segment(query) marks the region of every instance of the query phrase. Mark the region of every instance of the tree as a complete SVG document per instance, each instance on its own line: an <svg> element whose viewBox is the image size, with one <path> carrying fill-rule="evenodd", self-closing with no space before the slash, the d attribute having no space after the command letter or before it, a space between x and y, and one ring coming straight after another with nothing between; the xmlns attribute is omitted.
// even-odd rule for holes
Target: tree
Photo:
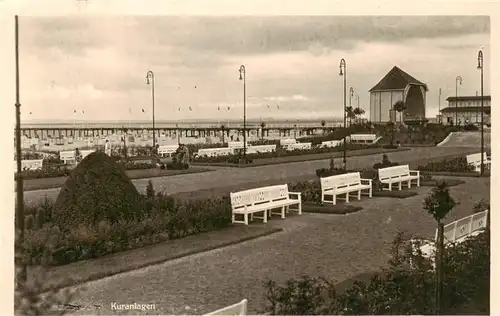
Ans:
<svg viewBox="0 0 500 316"><path fill-rule="evenodd" d="M261 125L261 140L263 140L264 134L264 129L266 125L266 124L265 122L261 122L260 127Z"/></svg>
<svg viewBox="0 0 500 316"><path fill-rule="evenodd" d="M351 126L352 119L355 119L356 117L355 113L354 115L354 110L352 106L348 106L347 108L346 106L346 117L349 121L349 126Z"/></svg>
<svg viewBox="0 0 500 316"><path fill-rule="evenodd" d="M323 136L325 134L325 130L326 122L327 121L323 120L321 121L321 125L323 129Z"/></svg>
<svg viewBox="0 0 500 316"><path fill-rule="evenodd" d="M395 123L391 121L388 121L386 124L387 131L389 132L390 136L390 145L393 146L394 144L394 131Z"/></svg>
<svg viewBox="0 0 500 316"><path fill-rule="evenodd" d="M407 107L404 101L400 100L401 101L397 101L393 106L393 109L399 113L400 117L400 123L402 123L402 116L403 112L407 109Z"/></svg>
<svg viewBox="0 0 500 316"><path fill-rule="evenodd" d="M424 209L436 220L438 227L438 233L436 265L436 313L440 314L442 310L443 280L443 273L444 269L443 267L444 245L444 225L443 220L456 204L454 200L451 196L448 188L446 182L442 181L438 185L437 187L433 188L429 196L424 199Z"/></svg>
<svg viewBox="0 0 500 316"><path fill-rule="evenodd" d="M353 113L356 118L361 117L365 112L366 111L361 108L357 107L358 108L354 108Z"/></svg>

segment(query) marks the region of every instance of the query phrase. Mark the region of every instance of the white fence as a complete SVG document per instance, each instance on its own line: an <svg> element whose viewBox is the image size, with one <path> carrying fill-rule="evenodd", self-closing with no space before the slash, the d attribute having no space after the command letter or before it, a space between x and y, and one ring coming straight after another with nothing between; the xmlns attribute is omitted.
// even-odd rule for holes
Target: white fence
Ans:
<svg viewBox="0 0 500 316"><path fill-rule="evenodd" d="M276 149L276 145L260 145L256 146L252 146L247 148L247 153L261 153L274 152Z"/></svg>
<svg viewBox="0 0 500 316"><path fill-rule="evenodd" d="M205 316L214 315L247 315L247 306L248 302L247 299L244 299L238 303L220 309L207 314L205 314Z"/></svg>
<svg viewBox="0 0 500 316"><path fill-rule="evenodd" d="M228 148L238 149L240 148L244 148L244 142L240 141L242 142L228 142ZM247 148L250 147L248 143L248 141L246 145Z"/></svg>
<svg viewBox="0 0 500 316"><path fill-rule="evenodd" d="M21 160L21 170L35 170L42 169L43 163L43 159L35 159L37 160L31 159L33 160ZM14 161L14 170L17 171L17 161Z"/></svg>
<svg viewBox="0 0 500 316"><path fill-rule="evenodd" d="M320 145L319 147L322 148L331 148L340 146L343 142L343 140L332 140L330 141L323 141Z"/></svg>
<svg viewBox="0 0 500 316"><path fill-rule="evenodd" d="M370 143L374 142L377 138L376 134L351 134L350 137L350 141L353 143L359 142L362 143Z"/></svg>
<svg viewBox="0 0 500 316"><path fill-rule="evenodd" d="M296 139L280 139L280 144L281 146L285 146L295 144L297 143Z"/></svg>
<svg viewBox="0 0 500 316"><path fill-rule="evenodd" d="M200 157L211 157L222 156L233 155L234 153L234 148L207 148L205 149L199 149L195 156Z"/></svg>
<svg viewBox="0 0 500 316"><path fill-rule="evenodd" d="M485 211L473 214L453 222L444 226L444 241L445 245L453 242L458 243L465 241L468 237L475 236L482 232L487 227L488 215L489 211L485 209ZM432 258L434 256L435 248L435 243L431 241L424 241L424 244L420 248L423 255L428 258ZM436 229L435 238L436 242L438 237L438 232Z"/></svg>
<svg viewBox="0 0 500 316"><path fill-rule="evenodd" d="M285 146L285 149L289 151L298 150L304 150L311 149L312 145L312 143L308 142L310 143L300 143L290 144Z"/></svg>

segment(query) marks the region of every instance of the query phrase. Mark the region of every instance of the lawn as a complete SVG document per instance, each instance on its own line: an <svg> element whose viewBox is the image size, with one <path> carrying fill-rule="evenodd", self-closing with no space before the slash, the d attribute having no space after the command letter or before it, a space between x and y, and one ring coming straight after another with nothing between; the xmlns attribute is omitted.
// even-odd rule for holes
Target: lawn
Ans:
<svg viewBox="0 0 500 316"><path fill-rule="evenodd" d="M126 170L126 173L130 179L139 179L159 177L163 177L186 174L195 173L206 172L211 171L211 169L196 167L191 166L189 169L180 170L152 169L148 169ZM66 180L67 177L52 177L50 178L29 179L23 181L23 185L24 191L40 190L45 189L57 188L62 186Z"/></svg>
<svg viewBox="0 0 500 316"><path fill-rule="evenodd" d="M309 154L288 156L256 159L250 164L240 164L223 162L211 163L206 162L202 163L192 162L193 165L204 166L238 167L243 168L286 163L320 160L343 157L343 151L334 151L325 153ZM411 150L407 148L389 149L379 148L365 148L367 149L347 150L346 157L371 155L375 154Z"/></svg>

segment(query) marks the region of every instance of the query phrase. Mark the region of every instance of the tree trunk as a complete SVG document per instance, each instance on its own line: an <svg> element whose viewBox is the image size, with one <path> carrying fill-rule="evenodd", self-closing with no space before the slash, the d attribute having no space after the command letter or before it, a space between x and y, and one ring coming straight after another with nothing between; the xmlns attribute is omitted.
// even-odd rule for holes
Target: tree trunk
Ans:
<svg viewBox="0 0 500 316"><path fill-rule="evenodd" d="M437 251L436 256L436 314L438 315L443 312L442 300L443 290L443 281L444 271L443 267L444 247L444 224L438 221L438 237L436 251Z"/></svg>

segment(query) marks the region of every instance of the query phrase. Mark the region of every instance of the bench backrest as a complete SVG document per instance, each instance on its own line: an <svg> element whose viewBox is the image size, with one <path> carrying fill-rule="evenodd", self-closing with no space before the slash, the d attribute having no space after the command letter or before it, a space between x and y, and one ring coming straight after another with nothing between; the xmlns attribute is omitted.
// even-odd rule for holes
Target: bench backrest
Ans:
<svg viewBox="0 0 500 316"><path fill-rule="evenodd" d="M351 134L350 137L351 141L374 141L376 138L376 134Z"/></svg>
<svg viewBox="0 0 500 316"><path fill-rule="evenodd" d="M176 152L179 147L178 145L162 145L158 147L158 154L162 154L160 155L167 154L171 154Z"/></svg>
<svg viewBox="0 0 500 316"><path fill-rule="evenodd" d="M246 206L256 205L259 204L286 199L288 199L288 187L287 183L282 185L268 186L241 191L233 193L230 193L230 197L231 203L233 209L242 208Z"/></svg>
<svg viewBox="0 0 500 316"><path fill-rule="evenodd" d="M360 185L361 181L361 177L359 172L353 172L349 173L320 178L321 187L321 191L333 189L341 187Z"/></svg>
<svg viewBox="0 0 500 316"><path fill-rule="evenodd" d="M467 163L472 164L480 163L481 159L481 153L474 153L476 154L471 154L466 156L467 162ZM487 159L487 154L485 151L483 154L483 160L486 161Z"/></svg>
<svg viewBox="0 0 500 316"><path fill-rule="evenodd" d="M486 228L487 224L488 210L482 212L476 213L460 219L444 226L444 239L445 243L454 242L459 239L467 237L476 232ZM437 240L438 236L438 232L436 229L435 239Z"/></svg>
<svg viewBox="0 0 500 316"><path fill-rule="evenodd" d="M399 166L395 166L384 168L382 168L378 169L378 172L379 180L384 180L396 177L409 175L409 165L397 165Z"/></svg>
<svg viewBox="0 0 500 316"><path fill-rule="evenodd" d="M213 315L211 316L219 315L223 316L224 314L225 316L232 315L247 315L247 303L248 303L247 299L244 299L238 303L228 306L210 313L204 315L206 316Z"/></svg>
<svg viewBox="0 0 500 316"><path fill-rule="evenodd" d="M75 158L75 151L60 151L59 155L60 159L65 161L66 160L74 160Z"/></svg>
<svg viewBox="0 0 500 316"><path fill-rule="evenodd" d="M297 143L296 139L280 139L280 144L281 146L294 144Z"/></svg>
<svg viewBox="0 0 500 316"><path fill-rule="evenodd" d="M42 169L43 165L43 159L31 159L29 160L21 160L21 170L33 170ZM14 159L14 170L17 170L17 163Z"/></svg>

